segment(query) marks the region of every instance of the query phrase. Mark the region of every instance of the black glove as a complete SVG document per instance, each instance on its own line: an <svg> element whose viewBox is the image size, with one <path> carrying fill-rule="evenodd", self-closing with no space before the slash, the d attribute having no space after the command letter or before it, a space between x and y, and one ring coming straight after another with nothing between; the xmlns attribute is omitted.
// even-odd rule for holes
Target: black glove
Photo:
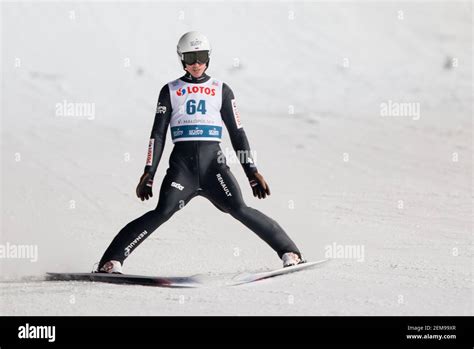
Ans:
<svg viewBox="0 0 474 349"><path fill-rule="evenodd" d="M258 197L260 199L264 199L268 195L270 195L270 189L268 185L261 174L257 172L256 172L249 177L249 182L252 188L253 193L254 197Z"/></svg>
<svg viewBox="0 0 474 349"><path fill-rule="evenodd" d="M136 191L137 197L141 199L142 201L147 200L152 197L153 197L152 191L153 179L150 173L144 173L141 177L138 185L136 189Z"/></svg>

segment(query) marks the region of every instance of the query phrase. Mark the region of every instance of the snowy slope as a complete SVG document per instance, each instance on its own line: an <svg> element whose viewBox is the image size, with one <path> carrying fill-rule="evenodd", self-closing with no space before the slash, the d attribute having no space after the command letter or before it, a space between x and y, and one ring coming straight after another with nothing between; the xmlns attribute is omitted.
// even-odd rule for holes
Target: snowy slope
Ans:
<svg viewBox="0 0 474 349"><path fill-rule="evenodd" d="M256 2L142 3L2 3L1 199L2 219L0 243L36 245L39 260L1 258L0 314L13 315L355 315L473 315L472 167L472 2L431 3L319 2L276 3ZM319 269L234 288L211 286L197 290L173 290L142 287L75 283L47 283L39 279L45 271L90 271L116 233L128 222L156 206L157 196L145 204L135 198L134 189L143 168L156 100L161 86L182 74L174 49L179 36L190 29L206 32L214 48L209 73L227 82L236 94L244 124L260 170L273 189L269 200L254 200L242 170L235 163L231 166L241 185L247 204L272 216L290 233L309 261L323 258L331 245L363 247L363 259L345 254ZM251 232L202 198L195 199L150 237L126 260L127 273L176 276L208 273L222 279L236 272L280 267L278 257ZM389 101L419 103L420 116L381 116L381 104ZM56 115L56 105L65 102L94 104L94 117ZM156 178L155 194L165 171L172 144L169 139ZM231 150L227 137L221 147Z"/></svg>

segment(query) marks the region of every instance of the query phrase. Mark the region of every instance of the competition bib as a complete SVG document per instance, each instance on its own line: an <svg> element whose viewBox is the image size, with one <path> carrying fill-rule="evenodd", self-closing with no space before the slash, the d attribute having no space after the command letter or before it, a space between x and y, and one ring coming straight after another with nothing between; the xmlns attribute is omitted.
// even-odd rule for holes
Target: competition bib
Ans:
<svg viewBox="0 0 474 349"><path fill-rule="evenodd" d="M170 97L172 110L170 124L171 134L173 142L186 141L221 141L222 133L222 120L220 112L222 103L222 82L218 80L211 78L207 82L198 84L186 82L179 79L169 83Z"/></svg>

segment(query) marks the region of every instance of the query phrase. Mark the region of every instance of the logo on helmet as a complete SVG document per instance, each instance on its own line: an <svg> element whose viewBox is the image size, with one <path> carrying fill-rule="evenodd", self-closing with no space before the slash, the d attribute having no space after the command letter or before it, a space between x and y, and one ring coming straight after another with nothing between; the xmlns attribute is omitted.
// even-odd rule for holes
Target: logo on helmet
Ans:
<svg viewBox="0 0 474 349"><path fill-rule="evenodd" d="M200 39L196 39L190 42L191 47L192 46L198 46L202 44L202 41L198 40Z"/></svg>

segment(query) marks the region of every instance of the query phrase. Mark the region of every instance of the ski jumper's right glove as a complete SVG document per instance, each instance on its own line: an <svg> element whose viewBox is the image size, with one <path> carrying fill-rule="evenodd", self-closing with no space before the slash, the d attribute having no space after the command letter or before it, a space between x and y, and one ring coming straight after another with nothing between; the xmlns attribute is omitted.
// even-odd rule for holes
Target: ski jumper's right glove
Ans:
<svg viewBox="0 0 474 349"><path fill-rule="evenodd" d="M137 197L141 199L142 201L147 200L152 197L153 197L152 188L153 183L153 179L151 174L145 172L141 177L138 185L136 189L136 191Z"/></svg>
<svg viewBox="0 0 474 349"><path fill-rule="evenodd" d="M264 199L268 195L270 195L270 189L268 185L261 174L257 172L255 172L248 177L250 185L251 185L254 197L258 197L260 199Z"/></svg>

